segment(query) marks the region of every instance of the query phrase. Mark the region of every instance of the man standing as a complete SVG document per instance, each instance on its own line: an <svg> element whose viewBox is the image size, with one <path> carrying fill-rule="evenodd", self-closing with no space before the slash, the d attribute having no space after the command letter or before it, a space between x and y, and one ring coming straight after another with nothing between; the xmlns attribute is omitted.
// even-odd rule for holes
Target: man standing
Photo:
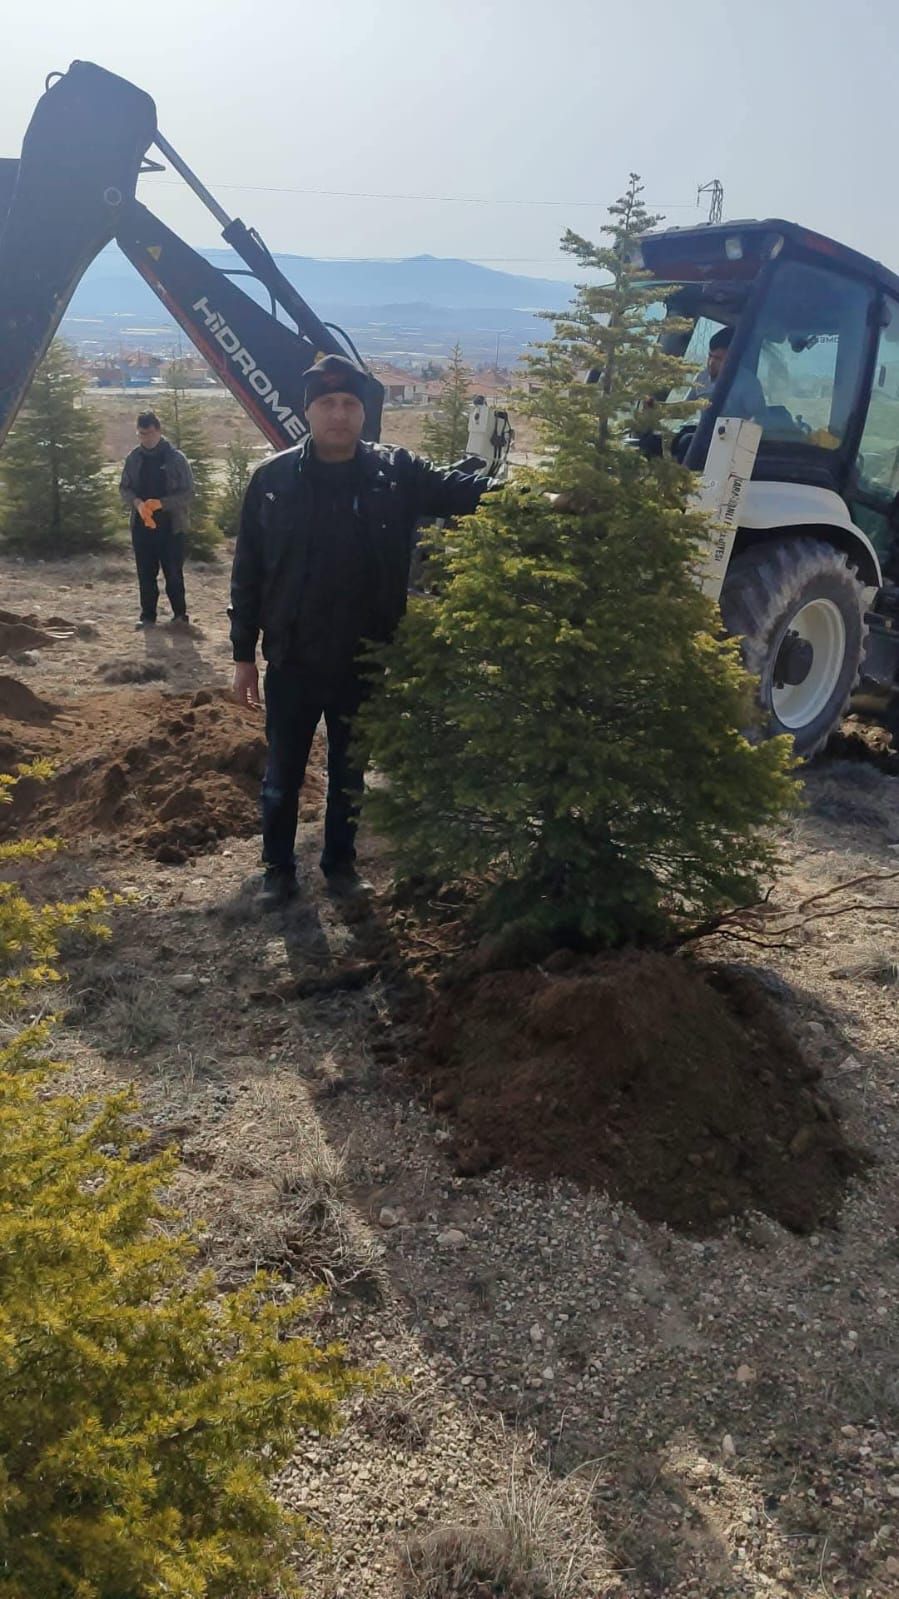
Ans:
<svg viewBox="0 0 899 1599"><path fill-rule="evenodd" d="M141 607L138 628L156 625L158 598L158 574L161 566L174 623L187 624L189 620L186 605L183 570L185 541L194 482L187 458L163 436L159 419L153 411L144 411L137 418L138 445L126 458L120 482L120 496L131 514L131 533L139 584Z"/></svg>
<svg viewBox="0 0 899 1599"><path fill-rule="evenodd" d="M260 630L267 667L265 682L267 762L262 789L264 879L261 902L269 908L283 904L297 893L294 849L299 795L315 730L323 714L328 733L328 790L322 870L333 892L357 891L355 837L364 774L350 750L352 722L366 691L358 657L363 641L388 641L404 612L415 525L422 517L450 517L474 512L488 480L454 470L440 470L403 450L361 443L367 378L350 359L327 355L305 373L304 406L310 434L302 444L263 463L254 473L246 494L233 564L230 608L235 694L241 704L259 704L256 646Z"/></svg>

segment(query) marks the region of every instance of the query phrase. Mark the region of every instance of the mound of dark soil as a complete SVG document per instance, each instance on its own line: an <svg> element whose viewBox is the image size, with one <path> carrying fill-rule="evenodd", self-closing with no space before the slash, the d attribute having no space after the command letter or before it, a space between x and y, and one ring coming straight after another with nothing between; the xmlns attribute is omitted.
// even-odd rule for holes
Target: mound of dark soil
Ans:
<svg viewBox="0 0 899 1599"><path fill-rule="evenodd" d="M0 721L8 720L30 726L40 726L49 723L57 713L58 707L38 696L24 684L10 676L0 674Z"/></svg>
<svg viewBox="0 0 899 1599"><path fill-rule="evenodd" d="M44 647L53 643L54 639L50 633L23 622L0 622L0 656L7 655Z"/></svg>
<svg viewBox="0 0 899 1599"><path fill-rule="evenodd" d="M59 617L52 617L43 622L35 615L22 615L0 609L0 656L45 647L75 633L75 624Z"/></svg>
<svg viewBox="0 0 899 1599"><path fill-rule="evenodd" d="M0 608L0 623L9 624L22 624L38 628L52 628L65 631L75 631L76 624L72 621L61 616L53 615L42 620L34 613L21 614Z"/></svg>
<svg viewBox="0 0 899 1599"><path fill-rule="evenodd" d="M66 712L58 743L46 739L42 751L62 764L47 783L23 782L14 790L14 803L0 820L8 829L49 832L68 840L107 834L162 861L180 862L214 847L223 837L251 835L258 830L258 792L265 759L265 744L259 718L237 706L224 690L168 697L148 690L101 693ZM303 798L303 815L314 814L323 797L319 761L312 759Z"/></svg>
<svg viewBox="0 0 899 1599"><path fill-rule="evenodd" d="M728 1214L759 1209L799 1233L835 1221L848 1177L865 1166L864 1156L844 1141L834 1107L816 1084L820 1073L806 1063L771 999L756 978L739 968L698 969L677 958L633 952L583 961L567 975L551 976L539 970L489 973L436 999L422 1069L439 1106L456 1118L456 1162L463 1173L502 1163L535 1177L565 1177L602 1188L634 1206L646 1219L702 1233Z"/></svg>
<svg viewBox="0 0 899 1599"><path fill-rule="evenodd" d="M50 725L58 714L58 707L38 696L25 685L13 677L0 674L0 772L13 774L18 765L42 754ZM8 830L14 808L4 806L0 812L0 826ZM21 802L15 790L16 809L21 809Z"/></svg>

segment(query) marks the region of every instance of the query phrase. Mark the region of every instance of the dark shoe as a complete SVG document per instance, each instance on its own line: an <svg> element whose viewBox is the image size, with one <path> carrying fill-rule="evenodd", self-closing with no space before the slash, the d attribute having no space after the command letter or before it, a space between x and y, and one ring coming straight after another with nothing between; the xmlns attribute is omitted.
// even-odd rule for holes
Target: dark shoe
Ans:
<svg viewBox="0 0 899 1599"><path fill-rule="evenodd" d="M169 625L173 627L178 626L190 626L190 619L188 613L184 612L173 616Z"/></svg>
<svg viewBox="0 0 899 1599"><path fill-rule="evenodd" d="M359 876L357 869L353 863L350 863L324 871L328 892L338 898L355 898L373 893L373 885Z"/></svg>
<svg viewBox="0 0 899 1599"><path fill-rule="evenodd" d="M135 630L139 630L156 625L156 617L149 617L141 616L137 623L135 625Z"/></svg>
<svg viewBox="0 0 899 1599"><path fill-rule="evenodd" d="M265 870L259 898L262 909L271 910L282 908L291 900L296 897L299 891L295 873L291 870L271 868Z"/></svg>

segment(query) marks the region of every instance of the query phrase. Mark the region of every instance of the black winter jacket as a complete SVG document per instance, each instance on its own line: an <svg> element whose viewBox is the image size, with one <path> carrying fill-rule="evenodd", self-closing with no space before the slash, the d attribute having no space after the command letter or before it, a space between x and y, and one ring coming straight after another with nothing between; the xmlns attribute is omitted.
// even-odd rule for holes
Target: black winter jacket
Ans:
<svg viewBox="0 0 899 1599"><path fill-rule="evenodd" d="M313 498L309 469L309 440L262 463L253 474L244 501L231 575L230 633L235 661L253 662L260 630L265 659L276 666L283 664L290 649L308 557L308 530ZM378 572L376 639L389 640L405 610L409 569L416 524L423 518L448 518L474 512L488 484L486 479L454 470L441 470L402 449L360 443L358 454L360 514L370 535Z"/></svg>
<svg viewBox="0 0 899 1599"><path fill-rule="evenodd" d="M185 533L189 526L189 508L194 489L191 468L184 454L163 437L160 445L161 459L167 485L165 494L161 497L163 510L171 515L172 532ZM119 490L122 501L131 514L132 527L141 525L135 508L140 495L140 468L145 455L139 445L130 452L125 461L120 481Z"/></svg>

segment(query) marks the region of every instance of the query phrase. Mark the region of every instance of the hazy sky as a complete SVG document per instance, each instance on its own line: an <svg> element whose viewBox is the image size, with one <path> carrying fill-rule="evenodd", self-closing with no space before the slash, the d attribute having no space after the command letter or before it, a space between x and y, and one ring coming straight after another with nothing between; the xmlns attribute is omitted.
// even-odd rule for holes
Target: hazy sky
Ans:
<svg viewBox="0 0 899 1599"><path fill-rule="evenodd" d="M258 227L271 248L318 256L460 255L533 275L573 276L557 240L566 224L593 237L631 168L643 174L647 197L676 225L697 222L696 185L717 176L724 180L727 217L783 215L828 232L899 269L899 208L894 204L899 4L891 0L754 0L745 7L723 0L399 0L146 0L4 0L0 154L15 155L46 74L78 58L92 60L135 81L156 99L160 128L231 212ZM167 176L141 180L140 198L196 245L217 243L215 222Z"/></svg>

